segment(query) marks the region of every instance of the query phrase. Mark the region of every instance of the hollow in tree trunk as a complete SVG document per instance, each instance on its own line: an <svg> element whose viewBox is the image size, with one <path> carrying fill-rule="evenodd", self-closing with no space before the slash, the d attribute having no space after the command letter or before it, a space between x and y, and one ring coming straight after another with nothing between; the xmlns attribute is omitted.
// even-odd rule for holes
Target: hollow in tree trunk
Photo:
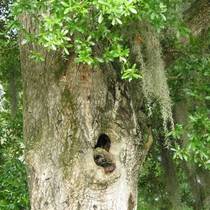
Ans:
<svg viewBox="0 0 210 210"><path fill-rule="evenodd" d="M121 80L111 65L106 65L101 69L94 69L87 65L75 64L73 56L65 63L60 62L59 56L45 51L45 62L38 63L27 57L32 47L28 45L21 48L22 71L24 86L24 134L26 142L26 159L28 170L31 206L31 210L130 210L137 209L137 186L139 167L143 161L148 149L144 145L140 127L141 119L138 114L142 104L141 88L137 81L132 84Z"/></svg>

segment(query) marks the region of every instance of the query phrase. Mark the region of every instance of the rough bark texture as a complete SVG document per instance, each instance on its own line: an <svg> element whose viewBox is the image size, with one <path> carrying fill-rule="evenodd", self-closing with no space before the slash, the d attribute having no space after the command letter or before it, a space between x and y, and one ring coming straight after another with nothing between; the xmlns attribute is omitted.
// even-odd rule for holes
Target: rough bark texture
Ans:
<svg viewBox="0 0 210 210"><path fill-rule="evenodd" d="M77 65L74 61L74 56L70 56L69 61L65 63L61 62L58 55L53 54L34 47L33 45L23 45L21 49L22 72L24 85L24 134L26 142L26 158L28 169L31 204L31 210L130 210L137 209L137 184L139 167L144 158L148 149L144 147L143 139L140 130L141 117L137 116L142 104L141 85L133 83L132 85L119 79L116 72L111 65L107 65L100 69L94 69L86 65ZM105 168L96 164L93 157L98 138L102 134L106 134L109 138L111 142L109 152L116 167L113 171L106 172ZM32 61L28 56L30 50L40 50L45 56L45 62L39 63ZM30 20L26 19L25 24L29 31L32 30Z"/></svg>

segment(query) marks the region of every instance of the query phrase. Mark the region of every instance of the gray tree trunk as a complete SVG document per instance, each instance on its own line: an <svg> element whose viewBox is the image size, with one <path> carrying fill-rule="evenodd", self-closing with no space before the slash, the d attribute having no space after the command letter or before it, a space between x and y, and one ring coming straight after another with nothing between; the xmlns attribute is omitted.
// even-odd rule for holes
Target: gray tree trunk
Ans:
<svg viewBox="0 0 210 210"><path fill-rule="evenodd" d="M24 135L26 143L26 159L28 170L31 206L31 210L132 210L137 209L137 184L139 167L143 161L148 149L144 144L140 128L141 119L138 115L142 105L141 86L135 82L131 85L127 82L121 80L111 65L107 65L100 69L94 69L86 65L76 64L72 55L67 63L60 60L60 56L37 49L31 45L23 45L21 49L22 72L24 85ZM106 166L97 165L93 158L96 145L105 150L102 144L107 143L105 137L101 146L98 140L101 135L109 137L110 143L106 153L111 159L113 165L112 170ZM45 56L45 62L37 63L29 58L29 50L40 50Z"/></svg>

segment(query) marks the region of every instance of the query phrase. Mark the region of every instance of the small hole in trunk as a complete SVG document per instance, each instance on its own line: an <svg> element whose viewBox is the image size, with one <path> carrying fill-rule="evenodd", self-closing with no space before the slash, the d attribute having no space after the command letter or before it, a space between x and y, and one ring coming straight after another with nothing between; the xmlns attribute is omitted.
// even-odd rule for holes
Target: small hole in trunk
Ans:
<svg viewBox="0 0 210 210"><path fill-rule="evenodd" d="M116 166L115 164L114 157L109 151L111 146L111 141L109 137L105 134L101 134L98 139L96 144L94 148L93 157L94 155L94 160L96 164L97 165L104 168L104 171L106 174L111 173L115 170Z"/></svg>
<svg viewBox="0 0 210 210"><path fill-rule="evenodd" d="M107 137L109 136L105 134L101 134L99 137L95 146L95 148L99 148L98 147L105 149L108 153L109 152L111 145L111 141L109 137Z"/></svg>

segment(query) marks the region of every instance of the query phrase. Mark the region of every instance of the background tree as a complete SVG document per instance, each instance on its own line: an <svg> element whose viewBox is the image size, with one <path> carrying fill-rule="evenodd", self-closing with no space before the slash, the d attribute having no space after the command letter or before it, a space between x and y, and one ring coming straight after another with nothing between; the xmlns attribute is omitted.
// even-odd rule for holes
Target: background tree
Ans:
<svg viewBox="0 0 210 210"><path fill-rule="evenodd" d="M21 97L21 86L20 69L19 52L17 42L17 38L14 32L6 33L7 29L6 23L13 18L9 14L9 1L2 1L0 5L0 75L1 92L0 103L0 209L4 210L25 209L29 209L29 199L26 179L27 179L24 161L23 151L24 147L22 130L23 126L22 109L22 104L19 100Z"/></svg>

